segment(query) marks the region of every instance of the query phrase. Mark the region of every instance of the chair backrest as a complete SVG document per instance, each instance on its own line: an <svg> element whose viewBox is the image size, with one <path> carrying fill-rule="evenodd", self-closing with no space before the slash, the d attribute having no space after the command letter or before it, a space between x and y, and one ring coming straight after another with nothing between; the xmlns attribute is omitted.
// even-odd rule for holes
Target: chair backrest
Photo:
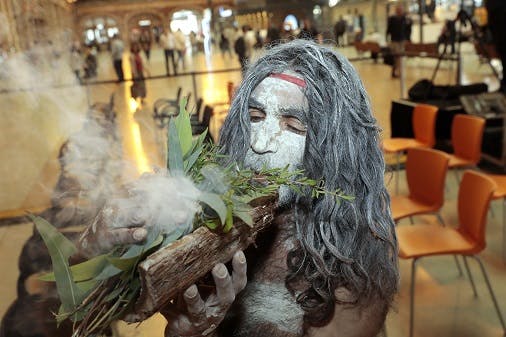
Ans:
<svg viewBox="0 0 506 337"><path fill-rule="evenodd" d="M484 249L486 245L485 240L485 230L489 205L496 185L491 179L482 174L475 171L466 170L459 186L458 203L458 211L459 225L457 230L467 238L473 241L475 249L473 253L477 253Z"/></svg>
<svg viewBox="0 0 506 337"><path fill-rule="evenodd" d="M484 129L485 125L485 121L483 118L471 115L457 114L454 118L452 122L451 138L454 154L460 157L471 161L477 164L479 162L481 155L481 148Z"/></svg>
<svg viewBox="0 0 506 337"><path fill-rule="evenodd" d="M436 150L425 148L413 148L408 150L406 164L406 174L410 198L414 199L433 206L439 208L443 206L444 200L445 180L448 167L449 157L443 152Z"/></svg>
<svg viewBox="0 0 506 337"><path fill-rule="evenodd" d="M202 125L205 127L209 127L211 117L212 117L214 108L212 107L208 105L207 104L204 108L203 116L202 121Z"/></svg>
<svg viewBox="0 0 506 337"><path fill-rule="evenodd" d="M182 88L183 87L178 87L175 100L176 100L176 101L178 104L181 98Z"/></svg>
<svg viewBox="0 0 506 337"><path fill-rule="evenodd" d="M196 103L195 110L194 114L197 116L199 121L201 122L203 118L202 107L203 102L203 98L199 98Z"/></svg>
<svg viewBox="0 0 506 337"><path fill-rule="evenodd" d="M432 105L422 104L417 104L413 111L413 115L412 120L414 135L415 139L425 144L429 147L433 147L435 144L435 130L436 118L438 110L438 107Z"/></svg>

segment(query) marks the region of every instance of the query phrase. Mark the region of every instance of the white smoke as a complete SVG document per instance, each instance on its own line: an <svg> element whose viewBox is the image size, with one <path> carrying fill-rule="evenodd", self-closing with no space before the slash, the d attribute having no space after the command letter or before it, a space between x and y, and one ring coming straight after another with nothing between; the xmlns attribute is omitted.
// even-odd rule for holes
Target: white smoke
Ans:
<svg viewBox="0 0 506 337"><path fill-rule="evenodd" d="M33 169L60 152L60 176L50 181L36 181L47 189L52 196L51 220L55 221L56 226L80 225L92 218L105 204L114 205L118 210L117 217L110 226L131 226L136 224L159 228L163 233L170 233L174 226L191 226L194 215L199 211L198 199L199 191L187 178L172 177L167 174L151 174L129 184L128 196L117 197L123 189L126 170L134 164L124 160L117 121L107 102L99 102L91 110L88 106L87 90L80 85L71 67L71 53L72 43L59 36L35 42L25 53L10 53L2 62L0 76L0 90L7 90L2 95L7 106L3 108L11 111L7 114L1 114L0 121L4 125L12 126L6 135L18 140L10 145L8 150L9 158L1 156L2 161L13 165L4 165L0 172L6 178L0 178L0 186L7 186L7 190L23 187L29 189L39 172ZM8 34L9 27L1 22L8 22L0 17L0 39ZM116 87L111 86L111 95Z"/></svg>
<svg viewBox="0 0 506 337"><path fill-rule="evenodd" d="M181 176L175 177L162 172L157 174L147 174L143 176L138 180L132 183L128 189L127 197L113 200L112 205L117 214L112 223L107 224L112 227L121 227L137 225L143 225L149 230L153 229L162 233L167 234L179 229L183 226L185 230L191 228L195 214L201 210L198 201L200 193L199 189L187 178Z"/></svg>

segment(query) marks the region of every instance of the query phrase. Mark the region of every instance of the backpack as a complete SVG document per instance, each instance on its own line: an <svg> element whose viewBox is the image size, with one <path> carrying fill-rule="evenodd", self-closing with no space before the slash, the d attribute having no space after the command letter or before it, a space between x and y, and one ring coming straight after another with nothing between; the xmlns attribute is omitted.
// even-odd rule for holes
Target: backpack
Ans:
<svg viewBox="0 0 506 337"><path fill-rule="evenodd" d="M246 52L246 48L245 41L243 36L241 36L237 38L234 44L234 51L240 56L245 54Z"/></svg>

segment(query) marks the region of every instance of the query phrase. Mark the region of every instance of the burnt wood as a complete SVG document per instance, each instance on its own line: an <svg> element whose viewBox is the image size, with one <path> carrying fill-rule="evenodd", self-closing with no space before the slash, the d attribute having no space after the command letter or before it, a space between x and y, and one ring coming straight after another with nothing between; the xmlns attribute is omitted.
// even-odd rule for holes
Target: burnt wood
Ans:
<svg viewBox="0 0 506 337"><path fill-rule="evenodd" d="M274 213L277 203L272 199L267 204L255 206L252 212L252 216L254 223L252 227L238 221L228 233L213 232L204 226L152 254L138 265L141 282L141 291L133 311L123 319L129 322L139 322L146 319L163 308L180 293L203 277L218 263L225 263L231 260L234 254L239 250L243 250L255 241L258 234L273 223Z"/></svg>

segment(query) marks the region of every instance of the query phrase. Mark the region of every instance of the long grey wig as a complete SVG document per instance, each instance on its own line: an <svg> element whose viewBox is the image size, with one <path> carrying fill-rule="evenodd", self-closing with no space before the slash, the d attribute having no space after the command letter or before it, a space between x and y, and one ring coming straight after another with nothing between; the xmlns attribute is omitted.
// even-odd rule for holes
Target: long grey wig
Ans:
<svg viewBox="0 0 506 337"><path fill-rule="evenodd" d="M337 202L333 196L323 196L313 200L309 194L297 197L295 204L296 234L298 245L288 256L289 274L286 281L289 288L291 283L303 278L309 285L308 289L296 298L305 312L305 323L311 326L325 325L331 320L336 303L347 303L364 307L374 301L385 302L385 309L390 306L398 285L397 245L393 221L390 214L389 199L384 183L384 160L379 145L379 130L373 117L365 89L354 68L344 57L327 48L306 40L296 40L276 47L269 50L249 68L232 102L229 114L222 129L220 139L221 151L229 156L231 162L242 163L250 143L249 97L256 86L271 73L280 73L286 70L294 71L305 79L307 86L303 89L309 105L304 117L307 127L306 143L304 151L303 168L307 177L323 180L327 190L342 189L345 193L354 197L352 202ZM352 293L353 300L336 299L334 292L337 287L344 287Z"/></svg>

